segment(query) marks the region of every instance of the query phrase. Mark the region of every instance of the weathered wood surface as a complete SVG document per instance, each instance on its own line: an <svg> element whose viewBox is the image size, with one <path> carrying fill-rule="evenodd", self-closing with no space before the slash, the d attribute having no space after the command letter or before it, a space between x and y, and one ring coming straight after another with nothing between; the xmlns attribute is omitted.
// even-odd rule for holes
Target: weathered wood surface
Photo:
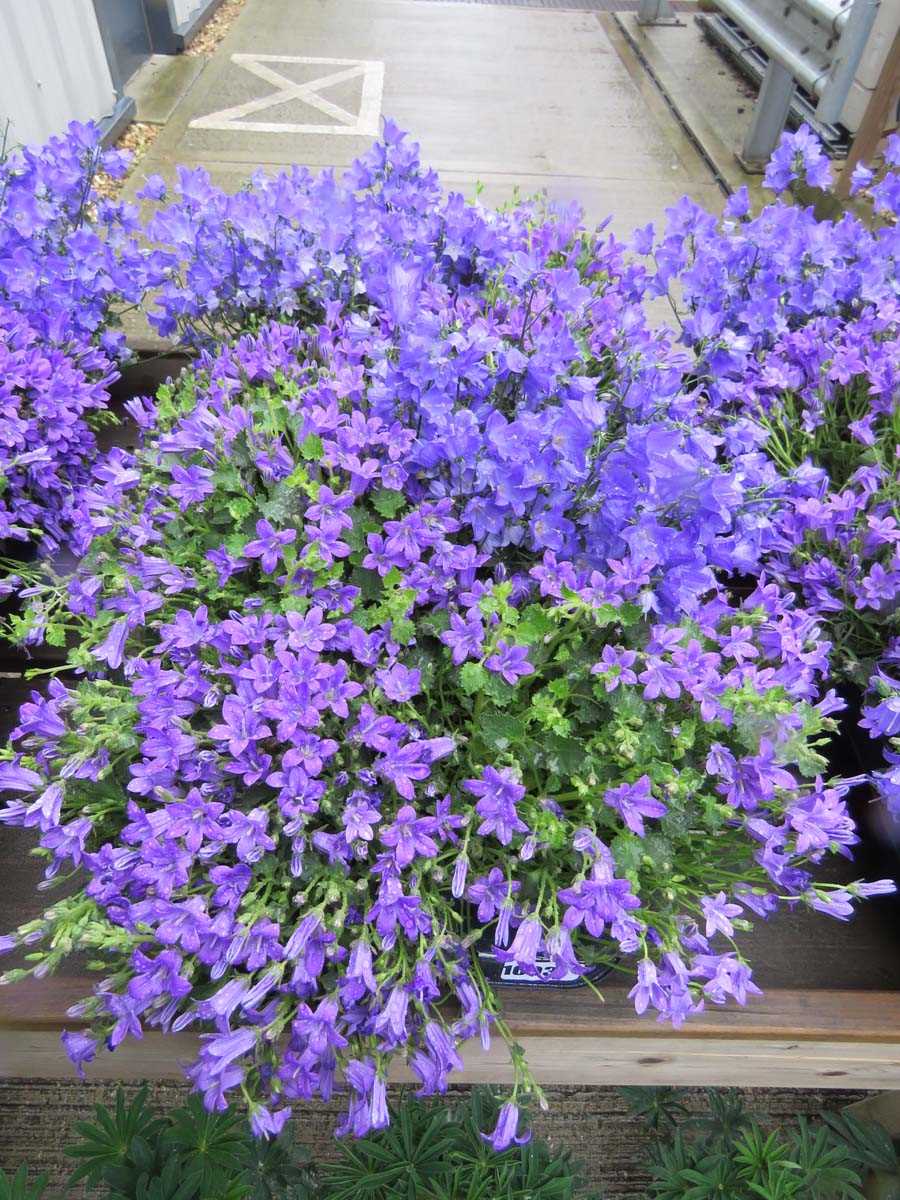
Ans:
<svg viewBox="0 0 900 1200"><path fill-rule="evenodd" d="M559 1013L551 1027L517 1038L540 1084L635 1085L779 1086L887 1090L900 1088L900 1044L785 1038L736 1039L728 1033L712 1038L690 1029L654 1034L652 1025L632 1023L629 1036L582 1032L572 1036ZM129 1041L111 1054L104 1052L86 1069L90 1080L177 1079L183 1077L182 1066L194 1058L199 1044L195 1035L146 1033L140 1041ZM60 1046L57 1031L0 1029L0 1077L69 1078L73 1071ZM486 1053L477 1040L463 1047L464 1070L455 1078L462 1083L512 1084L514 1076L505 1045L497 1038ZM389 1077L396 1082L413 1082L413 1076L397 1061Z"/></svg>
<svg viewBox="0 0 900 1200"><path fill-rule="evenodd" d="M876 86L871 95L859 128L855 136L835 188L836 195L844 201L849 197L853 171L859 163L868 164L872 163L881 140L892 127L891 110L900 92L900 29L898 29L884 63Z"/></svg>

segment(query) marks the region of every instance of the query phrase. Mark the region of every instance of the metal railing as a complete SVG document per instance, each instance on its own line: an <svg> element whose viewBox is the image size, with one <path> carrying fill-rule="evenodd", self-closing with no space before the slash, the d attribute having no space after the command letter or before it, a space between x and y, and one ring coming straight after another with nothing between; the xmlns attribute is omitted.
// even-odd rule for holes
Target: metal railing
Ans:
<svg viewBox="0 0 900 1200"><path fill-rule="evenodd" d="M784 128L797 84L818 99L814 116L825 125L837 122L848 97L882 0L785 0L784 5L770 6L755 0L714 0L718 9L735 23L765 54L769 61L739 159L748 170L761 170L769 159ZM646 24L660 23L673 17L667 0L641 0L637 21Z"/></svg>

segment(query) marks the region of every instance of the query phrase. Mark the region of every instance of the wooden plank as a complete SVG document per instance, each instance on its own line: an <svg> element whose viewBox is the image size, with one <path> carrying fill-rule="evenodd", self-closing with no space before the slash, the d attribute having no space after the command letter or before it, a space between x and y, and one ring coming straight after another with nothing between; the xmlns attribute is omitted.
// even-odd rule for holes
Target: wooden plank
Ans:
<svg viewBox="0 0 900 1200"><path fill-rule="evenodd" d="M839 198L846 199L849 195L853 170L861 162L868 164L874 157L880 141L887 129L889 111L900 90L900 29L898 29L874 89L834 190Z"/></svg>
<svg viewBox="0 0 900 1200"><path fill-rule="evenodd" d="M709 1006L705 1012L689 1019L682 1031L673 1033L671 1025L655 1021L652 1015L637 1016L624 985L605 989L603 1001L586 989L499 989L505 1019L517 1038L543 1038L555 1036L576 1040L600 1037L640 1037L652 1040L683 1036L694 1040L726 1036L743 1041L777 1038L900 1045L900 993L832 990L771 989L745 1006ZM0 1030L55 1030L79 1025L65 1015L69 1006L90 994L99 976L73 972L42 980L28 979L0 990Z"/></svg>
<svg viewBox="0 0 900 1200"><path fill-rule="evenodd" d="M697 1040L726 1036L743 1041L778 1038L900 1044L900 994L894 992L770 989L746 1005L710 1006L704 1012L688 1019L681 1031L674 1033L670 1025L655 1021L651 1015L636 1016L625 987L605 989L605 1003L589 992L579 990L549 994L537 989L526 994L515 990L502 995L504 1016L517 1037L639 1037L650 1040L680 1037Z"/></svg>
<svg viewBox="0 0 900 1200"><path fill-rule="evenodd" d="M864 1044L849 1046L844 1042L767 1039L756 1044L751 1055L745 1045L727 1038L706 1039L671 1033L666 1037L527 1037L519 1039L535 1076L541 1084L716 1086L838 1088L893 1090L900 1084L900 1049ZM175 1035L146 1034L140 1041L127 1043L111 1054L103 1053L86 1069L89 1079L158 1080L182 1078L182 1065L192 1059L197 1049L197 1037L186 1033ZM0 1076L7 1078L57 1079L71 1077L73 1069L65 1057L56 1034L48 1031L0 1031ZM486 1053L477 1041L463 1047L464 1069L453 1082L509 1084L514 1080L505 1045L497 1038ZM391 1071L390 1080L400 1082L412 1079L402 1063L396 1062Z"/></svg>

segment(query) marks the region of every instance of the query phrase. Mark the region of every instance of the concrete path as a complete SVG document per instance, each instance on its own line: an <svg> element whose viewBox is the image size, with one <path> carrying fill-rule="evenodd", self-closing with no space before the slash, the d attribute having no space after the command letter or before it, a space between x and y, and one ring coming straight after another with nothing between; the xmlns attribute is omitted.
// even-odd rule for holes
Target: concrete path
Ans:
<svg viewBox="0 0 900 1200"><path fill-rule="evenodd" d="M420 141L424 160L438 170L445 185L472 197L479 181L485 203L500 203L517 189L526 195L545 188L555 198L580 200L592 222L611 214L620 233L654 218L684 193L713 208L723 199L706 167L640 69L612 19L581 12L406 0L251 0L205 71L175 112L137 173L173 176L176 163L205 166L219 185L234 189L258 166L272 173L289 164L343 167L371 142L382 115L390 117Z"/></svg>

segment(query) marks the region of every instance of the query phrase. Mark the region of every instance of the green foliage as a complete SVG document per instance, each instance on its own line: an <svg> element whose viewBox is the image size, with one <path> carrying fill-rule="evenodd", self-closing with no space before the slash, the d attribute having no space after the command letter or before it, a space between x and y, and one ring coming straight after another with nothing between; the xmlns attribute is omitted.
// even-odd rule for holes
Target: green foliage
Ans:
<svg viewBox="0 0 900 1200"><path fill-rule="evenodd" d="M638 1116L655 1132L674 1129L680 1120L689 1114L689 1109L679 1101L684 1094L684 1089L634 1086L622 1089L622 1093L633 1112Z"/></svg>
<svg viewBox="0 0 900 1200"><path fill-rule="evenodd" d="M256 1141L245 1121L233 1114L206 1112L199 1098L192 1095L185 1104L161 1118L148 1107L146 1086L128 1103L120 1088L113 1109L97 1104L94 1122L80 1122L75 1126L81 1140L66 1149L66 1154L79 1161L69 1180L70 1186L82 1180L112 1200L276 1200L312 1200L311 1175L300 1153L279 1139L272 1142Z"/></svg>
<svg viewBox="0 0 900 1200"><path fill-rule="evenodd" d="M13 1177L9 1177L0 1169L0 1200L39 1200L44 1195L46 1183L46 1176L41 1175L33 1183L29 1181L27 1169L23 1164Z"/></svg>
<svg viewBox="0 0 900 1200"><path fill-rule="evenodd" d="M668 1089L632 1088L623 1090L633 1110L643 1118L655 1136L649 1164L653 1177L649 1192L653 1200L862 1200L864 1182L870 1171L900 1182L897 1152L887 1133L875 1123L862 1122L847 1114L823 1114L823 1120L813 1125L800 1115L788 1128L767 1130L745 1109L739 1092L708 1089L706 1111L693 1116L682 1102L683 1092Z"/></svg>
<svg viewBox="0 0 900 1200"><path fill-rule="evenodd" d="M359 1140L340 1143L340 1161L329 1167L317 1200L573 1200L577 1197L588 1200L588 1193L582 1190L576 1169L567 1153L555 1150L539 1138L496 1154L479 1133L496 1122L499 1105L487 1090L477 1089L457 1104L408 1098L394 1110L390 1127Z"/></svg>
<svg viewBox="0 0 900 1200"><path fill-rule="evenodd" d="M897 1148L883 1127L873 1122L864 1123L847 1113L823 1113L823 1119L839 1139L852 1149L859 1161L871 1170L895 1174L900 1178L900 1159Z"/></svg>

